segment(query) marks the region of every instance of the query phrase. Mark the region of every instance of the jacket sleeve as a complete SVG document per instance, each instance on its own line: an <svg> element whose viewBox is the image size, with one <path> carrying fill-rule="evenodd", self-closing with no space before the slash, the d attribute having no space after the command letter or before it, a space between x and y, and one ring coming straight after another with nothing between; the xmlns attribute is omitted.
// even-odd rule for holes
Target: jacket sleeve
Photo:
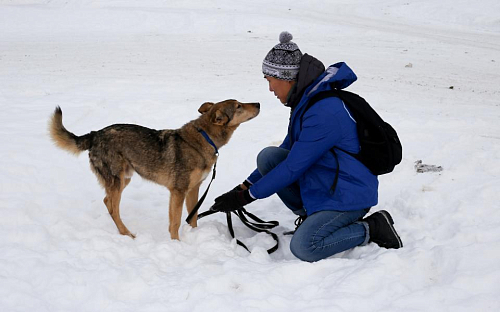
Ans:
<svg viewBox="0 0 500 312"><path fill-rule="evenodd" d="M246 182L247 180L250 184L254 184L262 178L262 176L258 170L259 169L256 169L247 177ZM289 135L287 133L287 135L280 146L278 147L283 148L289 150L290 143L289 139Z"/></svg>
<svg viewBox="0 0 500 312"><path fill-rule="evenodd" d="M262 178L262 176L258 170L259 169L255 169L246 179L249 183L253 185L254 184Z"/></svg>
<svg viewBox="0 0 500 312"><path fill-rule="evenodd" d="M250 188L250 192L253 197L259 199L267 197L298 180L301 175L302 175L327 152L341 140L342 136L342 126L341 122L344 117L338 115L343 112L337 109L332 111L331 106L341 107L343 105L335 105L330 101L341 101L336 98L328 98L318 102L307 111L303 117L302 124L302 130L297 141L293 145L287 158Z"/></svg>

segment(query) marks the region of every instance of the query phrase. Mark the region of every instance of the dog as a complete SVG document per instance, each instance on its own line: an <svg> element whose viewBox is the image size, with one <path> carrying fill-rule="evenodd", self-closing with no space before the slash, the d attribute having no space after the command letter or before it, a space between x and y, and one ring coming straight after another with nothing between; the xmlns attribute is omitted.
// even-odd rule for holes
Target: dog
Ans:
<svg viewBox="0 0 500 312"><path fill-rule="evenodd" d="M143 178L164 186L170 191L169 212L169 231L171 239L179 239L178 231L180 226L183 206L185 200L188 213L192 211L198 200L199 187L208 175L217 158L217 150L226 144L240 124L257 116L260 111L260 103L241 103L236 100L227 100L217 103L206 102L197 110L201 115L178 129L156 130L133 124L116 124L78 137L66 129L62 122L62 109L57 106L49 122L49 133L56 146L76 155L88 149L91 168L105 191L104 203L120 234L136 238L121 221L119 208L122 192L130 182L134 171ZM197 214L189 221L192 228L197 226Z"/></svg>

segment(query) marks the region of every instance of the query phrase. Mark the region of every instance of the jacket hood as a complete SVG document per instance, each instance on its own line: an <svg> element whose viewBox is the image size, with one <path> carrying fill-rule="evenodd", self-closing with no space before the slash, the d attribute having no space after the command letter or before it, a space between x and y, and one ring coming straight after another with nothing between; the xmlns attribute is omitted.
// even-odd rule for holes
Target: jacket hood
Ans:
<svg viewBox="0 0 500 312"><path fill-rule="evenodd" d="M332 89L343 89L347 87L357 80L357 76L347 64L343 62L340 62L330 66L324 73L324 74L318 77L314 85L307 93L307 97L311 97L313 95L318 92L331 90Z"/></svg>
<svg viewBox="0 0 500 312"><path fill-rule="evenodd" d="M300 65L300 69L297 78L297 83L295 84L287 102L286 106L293 108L299 103L305 90L320 76L325 72L325 68L322 62L310 55L304 54L301 60Z"/></svg>

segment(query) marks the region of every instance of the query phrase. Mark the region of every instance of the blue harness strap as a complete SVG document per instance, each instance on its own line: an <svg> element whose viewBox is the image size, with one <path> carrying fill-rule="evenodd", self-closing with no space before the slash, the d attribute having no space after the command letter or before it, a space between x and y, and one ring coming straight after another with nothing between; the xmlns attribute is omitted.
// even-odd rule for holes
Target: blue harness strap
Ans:
<svg viewBox="0 0 500 312"><path fill-rule="evenodd" d="M209 144L213 146L215 150L215 155L219 156L218 150L214 142L213 142L205 131L201 129L198 129L198 130L206 140Z"/></svg>

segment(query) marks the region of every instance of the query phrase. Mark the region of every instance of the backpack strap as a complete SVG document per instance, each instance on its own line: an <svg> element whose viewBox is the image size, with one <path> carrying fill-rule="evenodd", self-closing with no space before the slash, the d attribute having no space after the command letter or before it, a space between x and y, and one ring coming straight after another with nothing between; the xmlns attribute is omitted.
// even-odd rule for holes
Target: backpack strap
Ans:
<svg viewBox="0 0 500 312"><path fill-rule="evenodd" d="M302 122L304 114L308 111L310 107L314 105L316 103L324 99L332 97L337 97L339 98L338 94L338 90L333 89L332 90L320 92L313 96L308 102L300 117L300 128L302 131Z"/></svg>
<svg viewBox="0 0 500 312"><path fill-rule="evenodd" d="M338 182L339 172L339 164L338 157L334 149L335 148L331 148L330 150L334 156L336 161L337 167L335 176L334 181L330 189L331 194L333 195L335 191Z"/></svg>

